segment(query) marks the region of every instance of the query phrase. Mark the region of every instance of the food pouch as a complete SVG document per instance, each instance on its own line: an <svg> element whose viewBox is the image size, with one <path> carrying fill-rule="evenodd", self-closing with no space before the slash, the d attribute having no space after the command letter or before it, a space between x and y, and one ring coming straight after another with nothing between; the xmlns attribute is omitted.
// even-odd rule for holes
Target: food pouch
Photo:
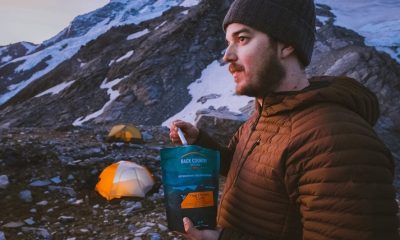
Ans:
<svg viewBox="0 0 400 240"><path fill-rule="evenodd" d="M184 232L183 222L182 221L183 217L188 217L197 229L215 229L219 187L218 182L220 163L220 152L204 148L194 145L186 145L173 148L165 148L161 150L161 158L162 180L164 188L164 194L168 226L169 230L174 231Z"/></svg>

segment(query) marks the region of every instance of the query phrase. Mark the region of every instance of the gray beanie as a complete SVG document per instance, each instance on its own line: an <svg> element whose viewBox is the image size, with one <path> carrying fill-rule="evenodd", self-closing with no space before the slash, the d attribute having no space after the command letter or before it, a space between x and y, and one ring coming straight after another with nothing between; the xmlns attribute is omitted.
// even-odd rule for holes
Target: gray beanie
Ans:
<svg viewBox="0 0 400 240"><path fill-rule="evenodd" d="M232 23L240 23L248 26L265 33L281 42L292 45L295 48L296 54L305 66L309 65L312 55L315 38L315 6L313 0L235 0L232 4L223 22L224 31L228 25Z"/></svg>

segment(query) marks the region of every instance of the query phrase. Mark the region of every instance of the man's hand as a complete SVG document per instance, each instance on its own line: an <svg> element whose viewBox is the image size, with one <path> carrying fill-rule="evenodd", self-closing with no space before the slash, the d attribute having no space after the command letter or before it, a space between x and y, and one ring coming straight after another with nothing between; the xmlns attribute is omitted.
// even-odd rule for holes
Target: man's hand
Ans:
<svg viewBox="0 0 400 240"><path fill-rule="evenodd" d="M185 236L187 239L194 240L218 240L220 232L221 231L215 230L199 230L194 227L192 222L189 218L185 217L183 220L184 228L186 233Z"/></svg>
<svg viewBox="0 0 400 240"><path fill-rule="evenodd" d="M176 120L171 124L170 129L170 134L169 134L171 141L175 144L182 144L177 131L177 128L180 128L184 134L188 144L192 144L196 141L199 134L199 129L194 126L190 123L180 120Z"/></svg>

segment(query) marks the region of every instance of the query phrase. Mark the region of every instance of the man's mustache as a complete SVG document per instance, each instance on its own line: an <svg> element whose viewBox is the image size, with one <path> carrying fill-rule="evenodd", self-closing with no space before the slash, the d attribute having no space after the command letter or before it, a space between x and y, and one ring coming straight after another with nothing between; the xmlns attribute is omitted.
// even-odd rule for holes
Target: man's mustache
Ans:
<svg viewBox="0 0 400 240"><path fill-rule="evenodd" d="M244 71L244 67L243 66L232 63L229 65L229 70L231 74L235 73L236 72Z"/></svg>

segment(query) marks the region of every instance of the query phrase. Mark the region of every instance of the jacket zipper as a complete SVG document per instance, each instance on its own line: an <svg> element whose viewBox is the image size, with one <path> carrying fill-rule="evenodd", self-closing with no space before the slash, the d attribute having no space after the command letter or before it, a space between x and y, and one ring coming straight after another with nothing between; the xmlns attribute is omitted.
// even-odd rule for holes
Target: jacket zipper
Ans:
<svg viewBox="0 0 400 240"><path fill-rule="evenodd" d="M237 172L234 180L233 185L236 185L237 180L242 169L244 164L248 158L257 146L259 145L261 141L261 137L259 136L256 141L257 142L254 142L250 149L245 156L241 162Z"/></svg>
<svg viewBox="0 0 400 240"><path fill-rule="evenodd" d="M242 167L244 163L253 151L255 148L255 147L259 145L261 141L261 137L259 136L255 143L254 143L250 149L247 153L244 159L240 162L240 166L238 170L233 183L229 186L227 186L228 188L225 192L225 193L222 197L220 202L221 204L222 203L226 194L231 190L232 186L236 185L236 182ZM252 125L251 123L250 132L250 133L248 137L245 146L244 150L245 149L251 137L251 136L255 130L261 117L265 98L264 98L262 102L260 110L255 122L254 121ZM218 208L218 212L220 212L221 211L221 207L222 205L220 204ZM219 221L219 219L220 215L218 213L217 221ZM243 153L242 153L240 158L242 159Z"/></svg>

